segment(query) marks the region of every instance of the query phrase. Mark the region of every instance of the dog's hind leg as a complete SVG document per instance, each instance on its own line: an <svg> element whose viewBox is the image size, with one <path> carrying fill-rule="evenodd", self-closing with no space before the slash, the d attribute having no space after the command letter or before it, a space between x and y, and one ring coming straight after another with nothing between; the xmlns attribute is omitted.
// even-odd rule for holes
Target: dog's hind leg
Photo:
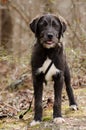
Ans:
<svg viewBox="0 0 86 130"><path fill-rule="evenodd" d="M67 64L66 64L65 68L64 77L66 86L67 96L68 94L70 108L73 110L77 110L78 108L76 103L74 97L73 91L71 86L71 82L69 69Z"/></svg>

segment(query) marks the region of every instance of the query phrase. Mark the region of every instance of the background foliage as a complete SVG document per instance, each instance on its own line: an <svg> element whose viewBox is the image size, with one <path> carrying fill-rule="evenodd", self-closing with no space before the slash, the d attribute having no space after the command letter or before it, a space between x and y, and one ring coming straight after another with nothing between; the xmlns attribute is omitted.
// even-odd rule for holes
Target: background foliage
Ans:
<svg viewBox="0 0 86 130"><path fill-rule="evenodd" d="M0 119L4 117L10 116L12 117L16 115L18 116L19 111L27 109L32 98L33 91L32 86L31 69L30 64L31 54L32 48L34 44L36 39L35 38L29 27L29 24L32 19L38 15L42 15L45 13L54 13L56 16L59 12L59 14L64 17L67 22L67 30L62 39L67 56L68 63L70 68L72 80L72 84L73 88L79 88L76 93L77 97L76 98L81 106L81 110L75 115L74 116L72 112L72 116L68 112L64 112L64 108L63 107L63 112L65 113L67 120L70 123L65 125L65 130L66 128L71 129L69 128L74 129L74 125L75 126L79 129L85 130L86 128L85 124L86 120L86 108L84 104L86 104L86 97L85 93L86 89L86 0L0 0L0 91ZM6 119L5 121L1 120L0 121L0 126L2 129L6 127L6 130L17 130L17 128L27 130L32 130L32 129L28 129L28 125L27 127L24 121L23 123L15 121L15 119L10 120ZM45 99L44 101L45 105L44 106L48 108L50 111L52 104L53 96L52 90L53 88L49 86L47 91L45 91L44 95ZM64 102L63 103L65 108L67 108L66 106L66 102L68 102L67 98L64 94L63 98ZM33 112L28 115L29 120L30 122ZM52 102L50 102L49 106L46 105L48 100ZM64 129L64 126L61 126L61 129ZM67 116L71 117L72 118L67 118ZM23 125L24 123L24 128L22 127ZM52 97L52 98L49 99L49 97ZM35 128L33 129L35 130L37 129ZM57 128L56 126L55 129ZM44 130L44 126L43 129Z"/></svg>

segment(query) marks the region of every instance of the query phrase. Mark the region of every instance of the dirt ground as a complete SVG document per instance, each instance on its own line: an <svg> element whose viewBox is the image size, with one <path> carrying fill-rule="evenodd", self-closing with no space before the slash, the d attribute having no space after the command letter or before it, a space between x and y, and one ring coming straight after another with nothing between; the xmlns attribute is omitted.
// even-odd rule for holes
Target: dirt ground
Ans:
<svg viewBox="0 0 86 130"><path fill-rule="evenodd" d="M0 113L4 112L3 113L3 115L0 119L0 130L86 130L86 88L84 87L85 88L74 89L75 97L77 101L79 108L79 110L77 111L72 111L69 109L67 96L66 95L65 90L63 90L62 108L62 113L65 120L65 123L57 125L53 124L52 117L52 101L51 101L48 103L47 104L45 100L49 99L50 98L49 96L51 92L53 98L53 94L50 89L50 91L46 91L46 93L44 89L44 100L43 104L44 108L43 120L41 124L33 127L30 126L30 122L32 121L33 115L33 104L31 110L25 115L23 119L19 119L20 112L21 113L23 113L25 109L27 109L29 105L30 104L26 102L29 102L28 99L31 100L32 92L33 94L32 90L29 90L27 89L15 92L9 92L9 94L5 92L2 92L0 98L4 99L5 102L0 103ZM8 114L8 115L5 114L9 113ZM8 104L9 101L9 106ZM20 110L21 107L21 112ZM46 95L47 93L47 97Z"/></svg>

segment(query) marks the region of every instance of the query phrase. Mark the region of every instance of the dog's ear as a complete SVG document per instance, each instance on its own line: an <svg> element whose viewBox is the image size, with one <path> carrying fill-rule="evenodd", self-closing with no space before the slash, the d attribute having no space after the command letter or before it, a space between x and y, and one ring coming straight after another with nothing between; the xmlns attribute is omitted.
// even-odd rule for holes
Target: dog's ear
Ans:
<svg viewBox="0 0 86 130"><path fill-rule="evenodd" d="M58 17L60 21L62 27L61 32L62 37L64 35L62 34L66 31L67 27L67 23L65 19L59 15Z"/></svg>
<svg viewBox="0 0 86 130"><path fill-rule="evenodd" d="M30 28L32 31L32 32L36 34L37 28L37 24L39 20L39 17L37 17L33 19L30 24Z"/></svg>

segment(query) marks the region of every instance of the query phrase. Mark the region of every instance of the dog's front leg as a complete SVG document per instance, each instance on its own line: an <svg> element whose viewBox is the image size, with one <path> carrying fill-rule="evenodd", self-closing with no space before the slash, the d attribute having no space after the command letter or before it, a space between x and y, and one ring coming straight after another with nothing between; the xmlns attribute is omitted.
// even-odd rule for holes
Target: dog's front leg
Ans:
<svg viewBox="0 0 86 130"><path fill-rule="evenodd" d="M37 81L34 85L34 94L35 102L34 103L35 107L35 111L34 120L39 121L41 121L42 117L42 93L43 87L41 82L39 81L38 83Z"/></svg>
<svg viewBox="0 0 86 130"><path fill-rule="evenodd" d="M58 77L55 76L54 81L54 102L53 111L53 115L54 121L53 119L54 123L58 124L64 122L64 119L62 118L61 111L61 99L63 84L63 75L62 73L60 77L56 76Z"/></svg>
<svg viewBox="0 0 86 130"><path fill-rule="evenodd" d="M43 86L43 82L41 76L38 77L34 79L36 80L33 80L34 94L34 111L35 111L34 115L34 119L31 123L31 126L38 124L39 124L42 119L42 98Z"/></svg>

